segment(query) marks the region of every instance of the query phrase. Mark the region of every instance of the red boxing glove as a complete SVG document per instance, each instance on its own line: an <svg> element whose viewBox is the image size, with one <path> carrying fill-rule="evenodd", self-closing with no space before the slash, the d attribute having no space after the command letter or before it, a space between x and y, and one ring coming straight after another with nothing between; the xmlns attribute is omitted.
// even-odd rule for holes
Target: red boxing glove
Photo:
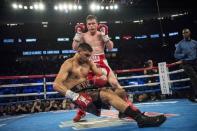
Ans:
<svg viewBox="0 0 197 131"><path fill-rule="evenodd" d="M101 33L101 36L105 44L106 43L110 40L110 39L108 35L108 26L104 24L99 24L98 29Z"/></svg>
<svg viewBox="0 0 197 131"><path fill-rule="evenodd" d="M86 31L85 30L85 25L82 23L78 24L75 26L75 31L76 33L73 39L74 40L77 42L80 42L82 37L82 32Z"/></svg>
<svg viewBox="0 0 197 131"><path fill-rule="evenodd" d="M91 103L92 105L92 101L93 102L91 97L86 93L80 93L76 100L73 101L80 107L78 108L80 108L84 110L86 110Z"/></svg>
<svg viewBox="0 0 197 131"><path fill-rule="evenodd" d="M90 83L90 79L91 81L95 75L93 72L89 72L87 78L87 79Z"/></svg>
<svg viewBox="0 0 197 131"><path fill-rule="evenodd" d="M101 76L95 76L97 75L93 76L90 80L89 78L89 83L97 87L104 87L107 83L107 77L103 75Z"/></svg>
<svg viewBox="0 0 197 131"><path fill-rule="evenodd" d="M104 24L100 24L98 25L98 29L102 34L103 35L108 35L108 26Z"/></svg>
<svg viewBox="0 0 197 131"><path fill-rule="evenodd" d="M96 76L93 72L89 72L91 73L88 73L87 80L90 82L88 83L97 87L102 87L106 85L107 83L107 76L106 75Z"/></svg>
<svg viewBox="0 0 197 131"><path fill-rule="evenodd" d="M75 32L77 33L81 33L85 31L85 25L82 23L80 23L76 25L75 28Z"/></svg>

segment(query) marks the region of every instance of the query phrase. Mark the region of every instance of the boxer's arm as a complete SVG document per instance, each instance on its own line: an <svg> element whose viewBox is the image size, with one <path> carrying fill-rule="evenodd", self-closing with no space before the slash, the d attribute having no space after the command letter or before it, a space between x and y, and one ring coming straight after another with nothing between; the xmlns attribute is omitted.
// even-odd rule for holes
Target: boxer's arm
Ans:
<svg viewBox="0 0 197 131"><path fill-rule="evenodd" d="M108 26L104 24L99 24L98 27L98 29L101 33L101 37L107 49L110 51L113 49L114 44L113 43L110 39L111 39L108 35Z"/></svg>
<svg viewBox="0 0 197 131"><path fill-rule="evenodd" d="M98 68L94 62L90 61L90 67L93 73L98 76L102 76L103 74L101 68Z"/></svg>
<svg viewBox="0 0 197 131"><path fill-rule="evenodd" d="M73 50L77 50L77 49L79 45L80 44L84 42L83 36L85 35L83 34L81 34L81 37L80 41L73 40L72 44L72 48Z"/></svg>
<svg viewBox="0 0 197 131"><path fill-rule="evenodd" d="M74 35L72 46L73 50L77 50L78 47L80 43L83 43L83 33L85 30L85 25L82 23L78 24L75 26L75 37Z"/></svg>
<svg viewBox="0 0 197 131"><path fill-rule="evenodd" d="M73 39L72 48L73 50L77 50L78 47L80 43L74 40Z"/></svg>
<svg viewBox="0 0 197 131"><path fill-rule="evenodd" d="M110 51L113 49L114 45L114 44L110 39L106 44L106 48Z"/></svg>
<svg viewBox="0 0 197 131"><path fill-rule="evenodd" d="M72 67L71 63L70 63L67 61L65 61L62 65L57 75L53 84L54 91L55 90L59 92L64 95L66 95L67 87L62 83L67 79L69 71Z"/></svg>
<svg viewBox="0 0 197 131"><path fill-rule="evenodd" d="M88 94L84 93L76 93L68 89L67 88L63 83L66 79L67 79L68 75L69 72L72 67L72 64L67 61L61 66L61 67L59 72L55 80L53 85L54 89L62 94L66 97L69 98L77 104L80 108L85 109L92 103L92 99Z"/></svg>
<svg viewBox="0 0 197 131"><path fill-rule="evenodd" d="M93 72L95 75L91 77L90 76L89 83L92 84L97 87L104 87L107 83L107 77L108 73L106 69L101 67L99 68L97 67L95 63L92 62L91 65L92 63L92 67L91 68Z"/></svg>

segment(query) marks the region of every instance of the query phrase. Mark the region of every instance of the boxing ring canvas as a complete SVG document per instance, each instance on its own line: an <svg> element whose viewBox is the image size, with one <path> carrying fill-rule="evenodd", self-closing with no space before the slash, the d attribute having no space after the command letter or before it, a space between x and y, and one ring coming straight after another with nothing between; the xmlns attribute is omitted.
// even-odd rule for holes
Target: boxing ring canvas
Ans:
<svg viewBox="0 0 197 131"><path fill-rule="evenodd" d="M15 116L0 117L0 131L22 131L20 130L27 131L71 131L77 130L100 131L112 131L110 130L117 131L119 130L124 131L136 131L140 130L149 131L157 130L164 131L197 131L197 103L193 103L185 99L173 99L169 100L157 101L153 102L139 103L135 104L141 111L145 111L147 115L156 115L162 113L167 116L167 120L164 124L159 127L143 128L138 128L136 123L131 119L118 119L117 116L118 112L114 109L108 110L102 110L102 114L100 118L93 115L89 114L83 119L77 123L72 123L72 119L75 114L75 110L66 110L49 112L45 112L30 114L26 114Z"/></svg>

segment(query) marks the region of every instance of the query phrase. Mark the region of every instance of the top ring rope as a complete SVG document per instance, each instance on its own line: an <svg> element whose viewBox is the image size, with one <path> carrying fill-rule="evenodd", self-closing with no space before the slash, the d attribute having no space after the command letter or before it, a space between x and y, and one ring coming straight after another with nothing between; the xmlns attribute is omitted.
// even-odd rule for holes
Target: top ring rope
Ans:
<svg viewBox="0 0 197 131"><path fill-rule="evenodd" d="M0 76L0 80L4 80L11 79L9 80L14 79L28 79L29 77L29 79L33 78L31 79L36 78L41 78L45 77L47 78L52 77L56 77L57 74L50 74L48 75L35 75L21 76ZM146 70L154 69L158 69L158 67L153 67L149 68L140 68L132 69L118 70L113 71L118 74L121 73L125 73L138 72ZM172 64L167 64L167 67L171 67L177 65L181 63L179 60L178 62L170 63ZM144 75L146 78L146 76L150 77L148 75ZM152 75L150 76L155 76L153 75Z"/></svg>

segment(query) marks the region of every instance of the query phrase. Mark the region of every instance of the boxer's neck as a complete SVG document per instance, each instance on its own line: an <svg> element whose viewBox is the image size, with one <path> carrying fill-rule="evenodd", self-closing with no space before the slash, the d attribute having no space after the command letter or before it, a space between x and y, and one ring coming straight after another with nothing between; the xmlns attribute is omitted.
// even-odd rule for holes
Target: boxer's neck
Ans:
<svg viewBox="0 0 197 131"><path fill-rule="evenodd" d="M89 30L89 34L93 36L96 35L96 31L94 32L90 32Z"/></svg>
<svg viewBox="0 0 197 131"><path fill-rule="evenodd" d="M79 53L75 54L74 59L75 60L77 64L82 65L87 63L87 61L85 61L81 60L79 54L77 54Z"/></svg>

